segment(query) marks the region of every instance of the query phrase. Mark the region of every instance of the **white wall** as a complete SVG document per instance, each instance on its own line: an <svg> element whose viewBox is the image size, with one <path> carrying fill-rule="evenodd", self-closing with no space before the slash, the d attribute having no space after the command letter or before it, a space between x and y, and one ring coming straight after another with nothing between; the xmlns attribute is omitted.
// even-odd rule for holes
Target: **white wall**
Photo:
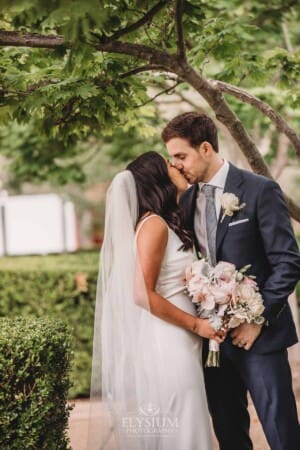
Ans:
<svg viewBox="0 0 300 450"><path fill-rule="evenodd" d="M1 222L0 254L17 255L38 254L57 253L76 250L78 246L77 241L75 212L73 204L69 202L64 203L62 199L56 194L47 194L45 195L25 195L6 197L0 199L2 206L2 214L3 218Z"/></svg>

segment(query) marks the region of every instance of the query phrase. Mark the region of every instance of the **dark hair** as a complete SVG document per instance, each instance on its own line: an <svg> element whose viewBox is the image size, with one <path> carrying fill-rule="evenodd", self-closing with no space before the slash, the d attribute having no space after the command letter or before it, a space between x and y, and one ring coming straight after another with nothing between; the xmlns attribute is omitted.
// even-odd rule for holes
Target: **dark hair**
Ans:
<svg viewBox="0 0 300 450"><path fill-rule="evenodd" d="M171 139L176 137L186 139L192 147L197 148L205 141L209 142L217 154L218 152L218 138L216 125L209 117L203 114L195 112L188 112L177 116L170 121L163 130L161 135L164 142L166 143Z"/></svg>
<svg viewBox="0 0 300 450"><path fill-rule="evenodd" d="M169 176L166 162L162 156L152 150L139 156L126 167L133 175L136 185L139 208L137 223L145 213L152 212L162 217L173 231L177 234L183 243L181 249L187 250L193 247L193 240L191 232L184 229L180 208L177 203L177 189L171 180Z"/></svg>

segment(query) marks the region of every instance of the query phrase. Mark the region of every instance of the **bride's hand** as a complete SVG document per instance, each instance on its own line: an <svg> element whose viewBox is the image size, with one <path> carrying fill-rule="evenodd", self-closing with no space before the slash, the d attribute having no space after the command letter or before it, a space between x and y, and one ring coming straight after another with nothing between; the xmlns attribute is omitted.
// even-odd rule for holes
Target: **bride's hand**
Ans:
<svg viewBox="0 0 300 450"><path fill-rule="evenodd" d="M195 333L202 337L203 337L216 340L216 342L221 343L223 342L226 337L227 332L221 331L216 331L212 326L208 319L206 319L196 318L195 323Z"/></svg>

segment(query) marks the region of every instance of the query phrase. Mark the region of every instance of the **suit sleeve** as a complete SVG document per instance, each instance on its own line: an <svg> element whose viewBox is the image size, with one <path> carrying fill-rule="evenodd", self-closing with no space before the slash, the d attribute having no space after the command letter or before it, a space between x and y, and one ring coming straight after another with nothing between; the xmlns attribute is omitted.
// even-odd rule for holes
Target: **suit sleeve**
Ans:
<svg viewBox="0 0 300 450"><path fill-rule="evenodd" d="M293 231L287 206L280 188L278 184L272 180L268 180L264 185L260 193L258 200L258 218L260 231L266 255L271 268L271 273L266 281L261 293L264 300L265 310L264 315L271 325L276 320L287 305L287 299L294 289L297 282L300 278L300 255L298 247Z"/></svg>

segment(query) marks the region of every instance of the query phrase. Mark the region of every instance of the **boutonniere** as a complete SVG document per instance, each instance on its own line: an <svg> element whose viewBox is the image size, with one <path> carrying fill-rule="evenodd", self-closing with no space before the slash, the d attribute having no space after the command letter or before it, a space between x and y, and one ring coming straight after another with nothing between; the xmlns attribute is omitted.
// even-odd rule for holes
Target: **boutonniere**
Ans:
<svg viewBox="0 0 300 450"><path fill-rule="evenodd" d="M246 206L246 203L239 204L240 200L239 199L235 194L229 193L225 193L222 195L221 202L221 206L223 211L223 215L221 219L222 223L226 215L232 217L235 212L240 210Z"/></svg>

